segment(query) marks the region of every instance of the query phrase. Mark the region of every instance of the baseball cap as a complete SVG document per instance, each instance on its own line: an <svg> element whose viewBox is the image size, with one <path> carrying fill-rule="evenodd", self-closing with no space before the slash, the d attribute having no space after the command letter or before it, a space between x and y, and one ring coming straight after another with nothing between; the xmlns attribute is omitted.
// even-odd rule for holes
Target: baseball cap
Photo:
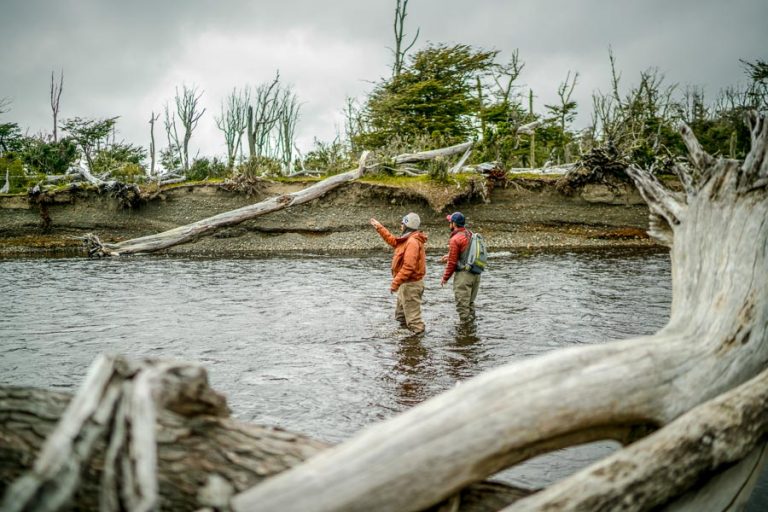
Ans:
<svg viewBox="0 0 768 512"><path fill-rule="evenodd" d="M464 215L460 212L455 212L445 217L447 221L455 223L458 226L464 226L466 220Z"/></svg>

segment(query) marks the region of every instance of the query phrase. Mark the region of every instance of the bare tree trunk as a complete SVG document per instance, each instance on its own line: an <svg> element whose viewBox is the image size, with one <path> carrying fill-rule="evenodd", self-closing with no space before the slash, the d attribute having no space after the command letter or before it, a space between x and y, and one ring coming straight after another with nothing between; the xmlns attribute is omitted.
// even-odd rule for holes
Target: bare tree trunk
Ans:
<svg viewBox="0 0 768 512"><path fill-rule="evenodd" d="M404 28L405 19L407 16L407 8L408 0L396 0L396 8L393 26L394 30L395 41L393 71L393 77L397 77L401 72L405 62L405 57L407 53L414 45L419 35L419 29L418 28L412 41L407 46L404 42L405 35Z"/></svg>
<svg viewBox="0 0 768 512"><path fill-rule="evenodd" d="M765 375L697 410L686 413L762 373L768 366L768 223L768 125L764 116L752 116L752 148L744 163L707 156L687 127L681 131L696 170L678 167L686 194L667 192L650 173L634 168L628 170L648 202L652 218L650 234L672 247L673 299L669 323L656 334L612 343L568 349L502 367L479 376L400 415L366 429L352 439L233 498L234 510L324 511L329 510L419 510L438 502L469 484L537 454L598 439L632 440L657 428L659 432L643 441L642 450L623 450L595 471L605 486L577 474L583 484L555 484L541 503L546 510L610 510L620 490L648 485L652 492L638 493L620 504L630 510L646 509L685 494L695 484L727 470L735 460L765 444ZM653 477L650 484L645 480L653 471L647 453L656 468L667 464L680 478ZM694 465L689 472L680 467L689 461ZM670 450L677 441L684 442L678 451Z"/></svg>
<svg viewBox="0 0 768 512"><path fill-rule="evenodd" d="M247 136L249 148L249 157L254 158L264 156L270 133L279 119L280 107L278 97L280 91L279 80L279 71L275 78L269 85L263 84L256 88L253 99L256 107L249 105L247 111Z"/></svg>
<svg viewBox="0 0 768 512"><path fill-rule="evenodd" d="M240 91L234 89L221 104L221 116L216 119L217 127L221 130L224 135L225 141L227 148L227 168L231 170L234 166L235 160L240 149L242 141L242 137L248 126L247 122L249 114L248 105L250 98L250 93L248 87Z"/></svg>
<svg viewBox="0 0 768 512"><path fill-rule="evenodd" d="M54 79L54 73L51 74L50 99L50 104L52 109L53 121L53 143L58 142L57 130L58 128L58 116L60 109L60 99L63 89L63 69L60 73L60 79L58 85L55 84Z"/></svg>
<svg viewBox="0 0 768 512"><path fill-rule="evenodd" d="M155 140L154 133L154 126L155 122L159 119L159 114L155 115L153 110L149 121L150 127L150 147L149 151L150 155L150 164L149 177L150 179L155 176L156 152Z"/></svg>

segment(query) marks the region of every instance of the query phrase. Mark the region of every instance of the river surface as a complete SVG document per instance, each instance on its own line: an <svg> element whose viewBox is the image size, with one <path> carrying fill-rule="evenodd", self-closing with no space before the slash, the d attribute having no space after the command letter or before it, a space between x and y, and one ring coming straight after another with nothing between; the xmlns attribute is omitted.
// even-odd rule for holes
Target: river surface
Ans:
<svg viewBox="0 0 768 512"><path fill-rule="evenodd" d="M635 250L493 254L477 300L478 317L475 333L467 334L457 328L451 288L438 286L442 267L437 256L429 256L423 311L428 333L423 338L412 338L393 321L394 298L389 292L389 253L351 258L317 256L216 260L155 257L98 260L76 259L29 259L0 261L0 296L4 305L0 317L0 383L74 391L97 353L117 353L135 357L173 358L200 362L207 368L212 386L227 396L234 416L245 421L278 426L333 443L346 439L366 425L385 419L488 369L569 346L598 343L655 332L667 322L671 297L670 264L667 252ZM554 452L502 473L502 480L529 487L550 484L616 448L610 441ZM748 510L764 510L768 500L765 474Z"/></svg>

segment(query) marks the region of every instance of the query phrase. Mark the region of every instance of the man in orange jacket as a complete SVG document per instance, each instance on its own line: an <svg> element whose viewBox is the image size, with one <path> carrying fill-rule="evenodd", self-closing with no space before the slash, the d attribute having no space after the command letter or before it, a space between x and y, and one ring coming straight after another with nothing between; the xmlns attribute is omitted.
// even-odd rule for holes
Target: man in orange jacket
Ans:
<svg viewBox="0 0 768 512"><path fill-rule="evenodd" d="M424 333L425 327L421 314L421 305L424 288L423 278L426 273L426 266L425 245L427 241L427 235L418 229L420 225L420 217L415 213L409 213L402 218L401 225L402 230L401 236L396 237L374 218L370 219L370 223L385 242L394 248L394 253L391 268L393 278L390 287L390 291L397 294L397 301L395 313L395 319L415 334Z"/></svg>

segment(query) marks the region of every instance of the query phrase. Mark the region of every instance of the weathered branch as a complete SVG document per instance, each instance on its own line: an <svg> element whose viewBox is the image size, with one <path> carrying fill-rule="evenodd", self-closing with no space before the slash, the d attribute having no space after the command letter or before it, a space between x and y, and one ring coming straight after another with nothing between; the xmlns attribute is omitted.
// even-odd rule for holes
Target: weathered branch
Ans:
<svg viewBox="0 0 768 512"><path fill-rule="evenodd" d="M768 152L765 147L768 143L768 121L764 115L759 115L754 112L750 112L749 117L751 139L752 149L746 158L743 165L744 173L749 179L763 183L768 179ZM761 151L756 149L762 148Z"/></svg>
<svg viewBox="0 0 768 512"><path fill-rule="evenodd" d="M448 156L464 152L472 146L473 142L467 142L461 144L439 149L415 153L398 155L394 160L395 164L411 163L429 160L439 157Z"/></svg>
<svg viewBox="0 0 768 512"><path fill-rule="evenodd" d="M677 196L663 186L651 173L634 166L630 166L626 170L627 174L633 179L640 193L648 205L651 212L651 222L649 234L671 248L673 241L673 233L674 227L680 224L685 219L686 205L683 198Z"/></svg>
<svg viewBox="0 0 768 512"><path fill-rule="evenodd" d="M448 174L455 174L460 172L466 161L469 157L471 153L471 145L465 152L458 162L450 169L449 168Z"/></svg>
<svg viewBox="0 0 768 512"><path fill-rule="evenodd" d="M768 439L768 415L764 409L768 399L768 370L759 375L741 386L693 409L665 427L645 438L539 493L518 502L503 511L510 512L553 510L561 511L590 510L645 510L663 505L693 486L744 458Z"/></svg>

